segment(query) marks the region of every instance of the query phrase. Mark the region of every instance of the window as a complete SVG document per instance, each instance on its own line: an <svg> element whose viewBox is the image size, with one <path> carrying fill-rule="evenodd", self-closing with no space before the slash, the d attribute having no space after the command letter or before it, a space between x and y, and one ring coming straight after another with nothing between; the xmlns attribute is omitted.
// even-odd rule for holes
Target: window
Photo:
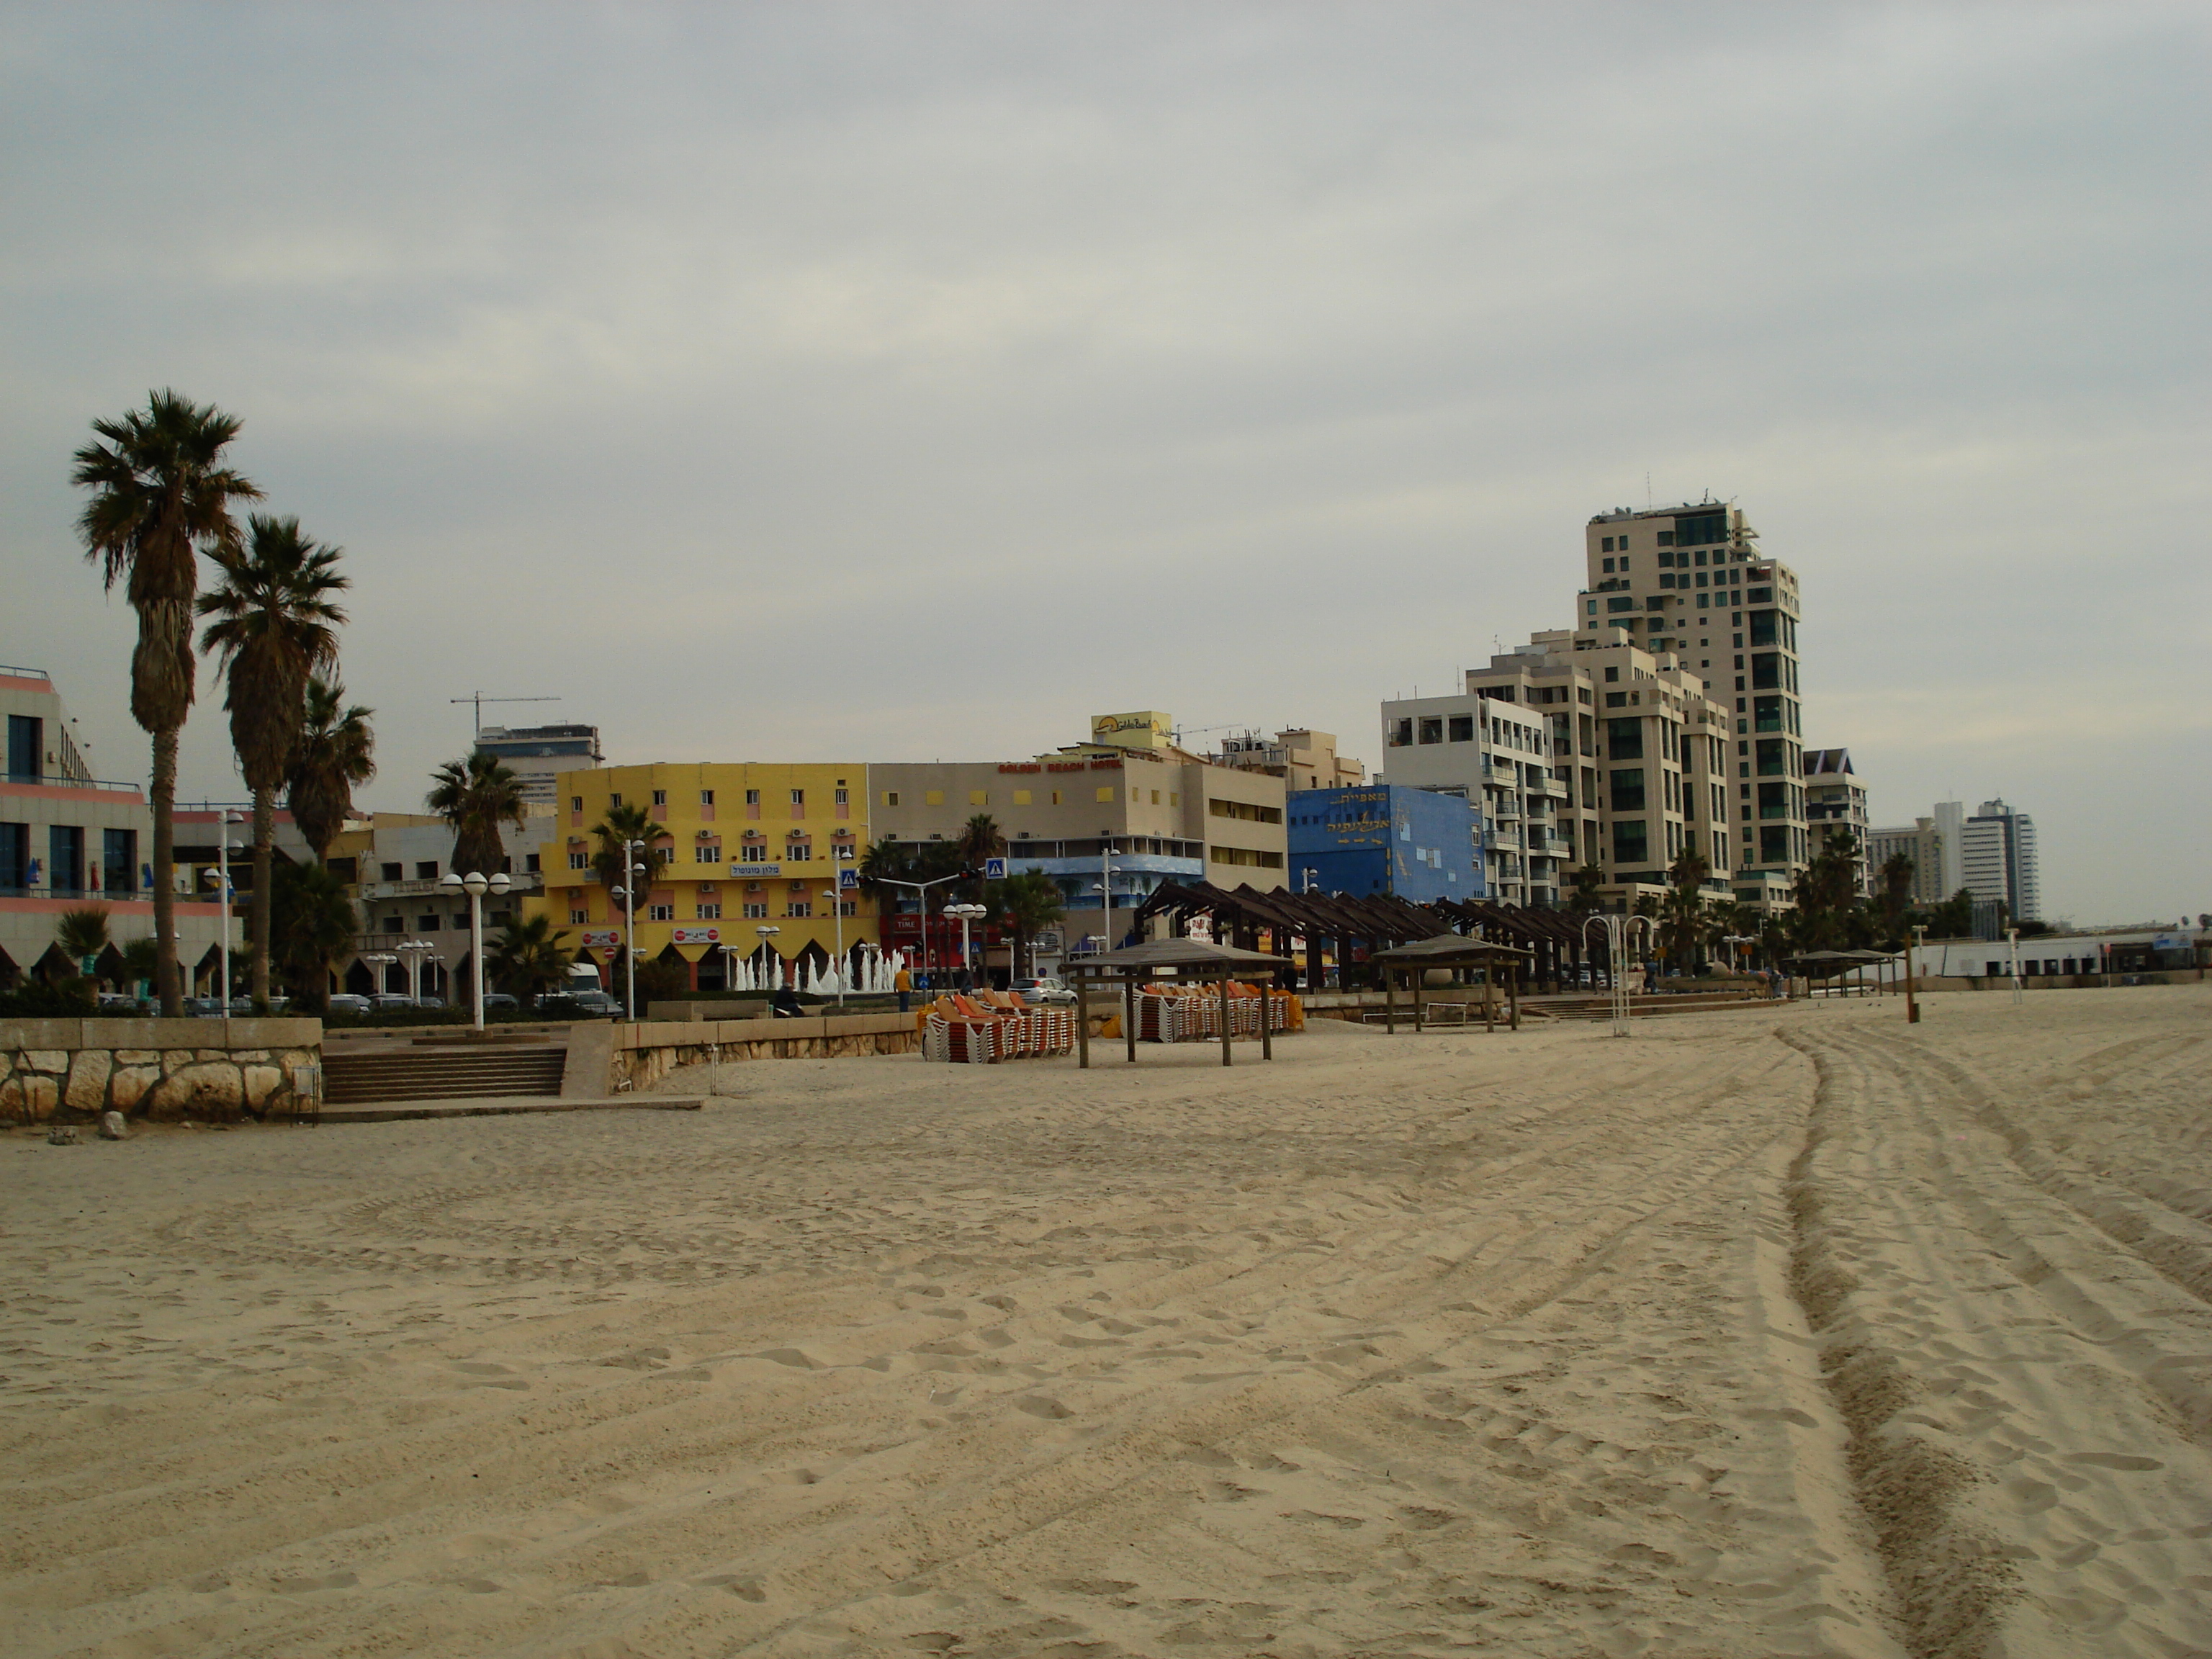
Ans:
<svg viewBox="0 0 2212 1659"><path fill-rule="evenodd" d="M609 802L611 807L617 807L623 805L623 797L619 792L610 793Z"/></svg>
<svg viewBox="0 0 2212 1659"><path fill-rule="evenodd" d="M811 901L801 899L787 901L785 912L786 917L794 919L809 919L811 915Z"/></svg>
<svg viewBox="0 0 2212 1659"><path fill-rule="evenodd" d="M1057 806L1064 804L1063 792L1058 790L1050 791L1050 805Z"/></svg>
<svg viewBox="0 0 2212 1659"><path fill-rule="evenodd" d="M1608 536L1601 539L1601 553L1610 553L1614 550L1614 538ZM1606 569L1610 570L1612 567L1609 559L1605 565Z"/></svg>
<svg viewBox="0 0 2212 1659"><path fill-rule="evenodd" d="M1401 718L1392 723L1388 739L1389 746L1410 746L1413 743L1413 721L1409 718Z"/></svg>
<svg viewBox="0 0 2212 1659"><path fill-rule="evenodd" d="M1421 717L1419 722L1419 742L1422 744L1440 744L1443 739L1443 722L1442 717Z"/></svg>
<svg viewBox="0 0 2212 1659"><path fill-rule="evenodd" d="M719 902L701 902L696 905L696 918L703 921L718 921L721 919L721 907Z"/></svg>
<svg viewBox="0 0 2212 1659"><path fill-rule="evenodd" d="M695 862L699 864L714 865L721 862L721 852L719 845L709 842L695 844Z"/></svg>
<svg viewBox="0 0 2212 1659"><path fill-rule="evenodd" d="M1449 741L1455 743L1474 741L1474 722L1472 715L1455 715L1449 718Z"/></svg>
<svg viewBox="0 0 2212 1659"><path fill-rule="evenodd" d="M647 920L655 922L672 921L674 918L674 907L672 903L653 903L647 906Z"/></svg>
<svg viewBox="0 0 2212 1659"><path fill-rule="evenodd" d="M568 913L568 920L571 926L580 927L588 923L588 911L582 908L571 905Z"/></svg>
<svg viewBox="0 0 2212 1659"><path fill-rule="evenodd" d="M667 792L664 789L654 789L652 793L652 805L658 806L664 806L667 805Z"/></svg>
<svg viewBox="0 0 2212 1659"><path fill-rule="evenodd" d="M1160 805L1160 791L1154 789L1150 792L1150 805L1156 806Z"/></svg>
<svg viewBox="0 0 2212 1659"><path fill-rule="evenodd" d="M884 805L888 807L896 807L900 803L899 793L896 791L889 791L884 793L883 799Z"/></svg>
<svg viewBox="0 0 2212 1659"><path fill-rule="evenodd" d="M972 806L983 806L988 805L988 792L984 790L969 790L968 796L969 805Z"/></svg>
<svg viewBox="0 0 2212 1659"><path fill-rule="evenodd" d="M793 842L787 844L785 855L787 860L795 862L812 861L812 851L810 842Z"/></svg>
<svg viewBox="0 0 2212 1659"><path fill-rule="evenodd" d="M744 919L763 920L769 916L769 907L766 902L749 901L742 903L741 911Z"/></svg>
<svg viewBox="0 0 2212 1659"><path fill-rule="evenodd" d="M757 788L747 788L744 793L744 803L749 806L758 806L761 803L761 792Z"/></svg>
<svg viewBox="0 0 2212 1659"><path fill-rule="evenodd" d="M416 865L416 878L419 880L430 880L437 878L439 871L437 860L418 860Z"/></svg>
<svg viewBox="0 0 2212 1659"><path fill-rule="evenodd" d="M1013 804L1017 805L1030 805L1033 800L1032 791L1018 789L1012 792Z"/></svg>
<svg viewBox="0 0 2212 1659"><path fill-rule="evenodd" d="M1632 595L1616 595L1607 599L1607 608L1609 612L1616 612L1633 611L1637 603Z"/></svg>
<svg viewBox="0 0 2212 1659"><path fill-rule="evenodd" d="M1647 827L1643 820L1615 821L1613 826L1614 861L1617 866L1632 866L1647 862L1649 858Z"/></svg>
<svg viewBox="0 0 2212 1659"><path fill-rule="evenodd" d="M582 851L570 851L568 854L568 868L573 871L583 871L588 867L588 854Z"/></svg>
<svg viewBox="0 0 2212 1659"><path fill-rule="evenodd" d="M805 794L803 788L794 788L790 791L790 805L795 807L803 807L805 801Z"/></svg>
<svg viewBox="0 0 2212 1659"><path fill-rule="evenodd" d="M699 801L702 805L711 806L715 804L715 793L711 787L699 791Z"/></svg>
<svg viewBox="0 0 2212 1659"><path fill-rule="evenodd" d="M1112 786L1097 787L1096 793L1096 801L1102 804L1113 803L1115 799L1115 790Z"/></svg>
<svg viewBox="0 0 2212 1659"><path fill-rule="evenodd" d="M1218 799L1210 799L1208 804L1210 817L1268 823L1281 823L1282 810L1247 802L1236 802Z"/></svg>
<svg viewBox="0 0 2212 1659"><path fill-rule="evenodd" d="M571 811L580 812L583 809L583 797L571 797Z"/></svg>
<svg viewBox="0 0 2212 1659"><path fill-rule="evenodd" d="M1606 699L1607 706L1611 708L1626 707L1628 694L1620 691L1607 692Z"/></svg>
<svg viewBox="0 0 2212 1659"><path fill-rule="evenodd" d="M1614 560L1607 556L1601 561L1601 569L1603 574L1611 574L1614 568ZM1612 544L1610 538L1607 538L1605 544L1606 547L1610 548Z"/></svg>
<svg viewBox="0 0 2212 1659"><path fill-rule="evenodd" d="M528 872L538 873L541 872L541 857L537 853L526 855L526 868Z"/></svg>
<svg viewBox="0 0 2212 1659"><path fill-rule="evenodd" d="M1614 760L1640 759L1644 757L1643 722L1641 718L1608 720L1608 758Z"/></svg>
<svg viewBox="0 0 2212 1659"><path fill-rule="evenodd" d="M936 806L944 805L944 793L940 790L929 790L925 792L925 805Z"/></svg>
<svg viewBox="0 0 2212 1659"><path fill-rule="evenodd" d="M438 931L441 924L441 915L434 914L424 914L417 917L416 929L420 932ZM464 925L461 918L456 915L455 921L457 928Z"/></svg>
<svg viewBox="0 0 2212 1659"><path fill-rule="evenodd" d="M847 918L854 917L857 914L857 903L854 901L848 900L838 902L837 914Z"/></svg>
<svg viewBox="0 0 2212 1659"><path fill-rule="evenodd" d="M1609 683L1618 682L1620 678L1620 670L1618 666L1607 666L1604 672L1605 680Z"/></svg>
<svg viewBox="0 0 2212 1659"><path fill-rule="evenodd" d="M833 804L837 806L846 806L849 805L849 791L847 787L840 787L835 789L833 796Z"/></svg>
<svg viewBox="0 0 2212 1659"><path fill-rule="evenodd" d="M1645 806L1645 790L1644 771L1638 768L1614 769L1611 774L1612 793L1611 809L1616 812L1644 811Z"/></svg>

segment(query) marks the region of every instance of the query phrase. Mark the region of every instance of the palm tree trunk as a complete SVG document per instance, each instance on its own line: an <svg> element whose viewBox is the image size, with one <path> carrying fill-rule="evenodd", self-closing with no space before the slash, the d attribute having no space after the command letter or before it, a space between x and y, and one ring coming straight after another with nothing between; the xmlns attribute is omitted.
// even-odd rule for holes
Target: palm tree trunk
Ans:
<svg viewBox="0 0 2212 1659"><path fill-rule="evenodd" d="M182 995L179 982L174 886L173 807L179 732L171 726L155 732L152 745L152 772L149 789L154 841L152 856L155 933L158 952L155 982L164 1018L183 1017Z"/></svg>
<svg viewBox="0 0 2212 1659"><path fill-rule="evenodd" d="M253 893L251 908L252 994L258 1011L267 1008L270 1000L270 938L274 789L264 788L253 791L254 839L253 854Z"/></svg>

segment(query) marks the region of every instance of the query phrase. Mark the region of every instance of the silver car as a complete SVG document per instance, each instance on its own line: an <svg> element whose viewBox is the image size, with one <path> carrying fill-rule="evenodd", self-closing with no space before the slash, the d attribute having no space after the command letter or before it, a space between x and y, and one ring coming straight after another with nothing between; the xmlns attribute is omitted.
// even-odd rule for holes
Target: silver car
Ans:
<svg viewBox="0 0 2212 1659"><path fill-rule="evenodd" d="M1013 992L1030 1006L1054 1004L1074 1004L1078 1000L1076 993L1056 978L1048 976L1020 977L1012 981Z"/></svg>

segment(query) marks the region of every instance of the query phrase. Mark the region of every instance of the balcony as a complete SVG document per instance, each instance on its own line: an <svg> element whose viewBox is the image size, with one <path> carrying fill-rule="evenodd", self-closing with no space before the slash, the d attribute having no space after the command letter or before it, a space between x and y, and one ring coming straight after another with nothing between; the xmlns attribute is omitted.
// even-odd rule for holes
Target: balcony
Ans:
<svg viewBox="0 0 2212 1659"><path fill-rule="evenodd" d="M1487 816L1493 820L1501 821L1506 820L1519 821L1522 816L1522 809L1516 798L1508 795L1500 797L1488 806Z"/></svg>

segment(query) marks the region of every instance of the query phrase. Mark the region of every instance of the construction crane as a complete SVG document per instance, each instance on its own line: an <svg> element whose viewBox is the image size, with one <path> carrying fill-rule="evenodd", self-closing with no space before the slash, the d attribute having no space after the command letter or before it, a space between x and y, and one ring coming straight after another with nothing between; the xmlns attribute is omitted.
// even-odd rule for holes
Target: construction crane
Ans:
<svg viewBox="0 0 2212 1659"><path fill-rule="evenodd" d="M1169 734L1171 742L1181 747L1186 735L1197 735L1224 731L1238 731L1251 729L1243 723L1231 723L1203 727L1192 728L1178 726L1173 728Z"/></svg>
<svg viewBox="0 0 2212 1659"><path fill-rule="evenodd" d="M474 723L471 732L471 747L475 744L483 729L481 717L482 706L486 703L533 702L562 700L557 696L500 697L485 696L480 690L464 696L449 699L450 703L470 703L474 710Z"/></svg>

